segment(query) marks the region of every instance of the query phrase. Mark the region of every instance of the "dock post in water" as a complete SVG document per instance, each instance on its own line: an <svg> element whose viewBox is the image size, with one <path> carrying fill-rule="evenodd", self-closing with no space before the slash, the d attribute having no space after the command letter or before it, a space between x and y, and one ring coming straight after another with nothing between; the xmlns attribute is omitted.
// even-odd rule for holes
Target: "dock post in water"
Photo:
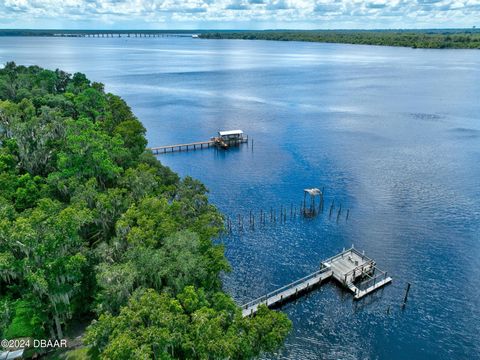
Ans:
<svg viewBox="0 0 480 360"><path fill-rule="evenodd" d="M408 297L411 285L410 283L407 283L406 290L405 288L405 293L402 306L404 307L406 304Z"/></svg>

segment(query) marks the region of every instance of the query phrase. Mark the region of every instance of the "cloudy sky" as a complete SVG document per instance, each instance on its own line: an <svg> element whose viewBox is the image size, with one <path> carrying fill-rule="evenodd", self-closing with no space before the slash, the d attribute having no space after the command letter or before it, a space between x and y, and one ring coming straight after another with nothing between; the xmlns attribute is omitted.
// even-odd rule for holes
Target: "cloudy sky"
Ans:
<svg viewBox="0 0 480 360"><path fill-rule="evenodd" d="M81 28L100 29L120 29L124 28L137 29L204 29L208 28L227 29L260 29L283 28L323 29L340 28L421 28L470 27L480 25L480 0L0 0L0 28L55 28L76 29Z"/></svg>

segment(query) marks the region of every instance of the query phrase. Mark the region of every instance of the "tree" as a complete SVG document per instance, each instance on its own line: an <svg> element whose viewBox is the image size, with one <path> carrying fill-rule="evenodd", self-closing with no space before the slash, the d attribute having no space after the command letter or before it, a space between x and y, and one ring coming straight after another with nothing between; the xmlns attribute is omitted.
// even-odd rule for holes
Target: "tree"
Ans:
<svg viewBox="0 0 480 360"><path fill-rule="evenodd" d="M48 177L50 183L57 188L60 193L67 196L72 194L74 189L81 183L91 178L96 179L101 187L105 189L110 184L116 180L120 175L123 169L117 164L125 154L125 150L122 146L122 141L117 137L111 138L106 134L98 130L98 126L86 118L81 118L77 120L65 120L65 130L66 134L64 143L57 155L56 171L50 173Z"/></svg>
<svg viewBox="0 0 480 360"><path fill-rule="evenodd" d="M225 294L215 293L214 300L221 300L212 305L205 292L188 285L176 298L166 293L158 293L151 289L137 291L132 297L126 307L122 308L118 317L108 314L100 316L99 320L91 325L84 340L92 347L92 352L102 359L116 360L137 358L148 359L250 359L266 351L271 351L279 346L290 329L291 324L284 314L270 311L264 307L259 310L260 316L251 319L242 317L241 312Z"/></svg>
<svg viewBox="0 0 480 360"><path fill-rule="evenodd" d="M190 177L183 179L162 164L146 148L145 129L122 98L104 92L103 84L90 82L85 75L77 73L72 76L60 70L52 71L35 66L27 67L9 63L0 72L0 332L7 337L25 336L61 338L75 319L100 319L89 329L88 342L104 359L197 358L248 358L279 346L290 326L286 317L265 308L253 319L242 319L240 311L231 298L221 291L220 273L230 270L222 248L211 241L223 230L223 217L208 200L206 186Z"/></svg>
<svg viewBox="0 0 480 360"><path fill-rule="evenodd" d="M12 310L12 314L10 315L12 319L5 331L3 335L5 339L13 339L23 337L40 338L45 337L46 334L43 327L45 321L41 309L38 308L38 303L31 299L27 300L24 299L16 301Z"/></svg>
<svg viewBox="0 0 480 360"><path fill-rule="evenodd" d="M85 248L82 240L78 234L81 226L91 220L90 214L87 210L77 207L71 207L63 208L60 203L45 199L41 201L36 209L26 212L11 222L5 222L0 228L0 252L10 251L16 258L10 260L11 264L9 268L15 271L14 278L18 278L20 283L35 297L36 301L42 304L45 311L53 321L50 332L59 338L63 337L62 325L72 316L75 296L79 295L80 284L85 274L83 270L86 264Z"/></svg>
<svg viewBox="0 0 480 360"><path fill-rule="evenodd" d="M101 92L93 88L86 88L75 97L75 106L79 117L86 117L94 121L99 120L100 117L104 115L105 111L105 108L107 104L105 99Z"/></svg>

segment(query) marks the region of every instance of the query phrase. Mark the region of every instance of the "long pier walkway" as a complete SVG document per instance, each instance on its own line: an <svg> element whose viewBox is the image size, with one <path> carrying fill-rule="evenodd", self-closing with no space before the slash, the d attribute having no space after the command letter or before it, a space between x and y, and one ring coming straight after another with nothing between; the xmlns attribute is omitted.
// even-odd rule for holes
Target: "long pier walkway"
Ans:
<svg viewBox="0 0 480 360"><path fill-rule="evenodd" d="M219 147L225 148L231 146L238 145L244 143L248 143L248 136L241 139L231 140L219 140L215 138L211 140L180 144L168 145L157 147L150 148L154 155L158 155L168 153L185 151L206 149L214 146Z"/></svg>
<svg viewBox="0 0 480 360"><path fill-rule="evenodd" d="M243 317L254 315L258 311L258 307L263 304L270 308L278 306L309 291L314 288L321 285L328 280L332 278L345 288L351 291L354 295L354 299L357 300L393 281L386 273L378 269L374 260L370 259L362 253L352 247L322 262L319 270L313 273L243 305L242 310Z"/></svg>

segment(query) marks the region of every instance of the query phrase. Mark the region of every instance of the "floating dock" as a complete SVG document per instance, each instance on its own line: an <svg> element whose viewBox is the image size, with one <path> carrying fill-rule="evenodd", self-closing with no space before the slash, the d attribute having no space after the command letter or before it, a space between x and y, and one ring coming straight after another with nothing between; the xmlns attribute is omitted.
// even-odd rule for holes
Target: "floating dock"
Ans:
<svg viewBox="0 0 480 360"><path fill-rule="evenodd" d="M219 148L226 149L232 146L237 146L244 143L248 143L248 135L244 135L242 130L231 130L229 131L219 131L217 137L214 137L209 140L196 142L168 145L157 147L150 148L154 155L158 155L168 153L185 151L206 149L211 147L215 147Z"/></svg>
<svg viewBox="0 0 480 360"><path fill-rule="evenodd" d="M270 308L276 307L290 300L298 297L318 286L333 278L341 285L352 292L356 301L389 283L393 280L384 272L378 269L374 261L352 247L322 262L319 269L313 273L254 300L242 306L242 313L243 317L254 315L257 312L260 305L265 305Z"/></svg>

